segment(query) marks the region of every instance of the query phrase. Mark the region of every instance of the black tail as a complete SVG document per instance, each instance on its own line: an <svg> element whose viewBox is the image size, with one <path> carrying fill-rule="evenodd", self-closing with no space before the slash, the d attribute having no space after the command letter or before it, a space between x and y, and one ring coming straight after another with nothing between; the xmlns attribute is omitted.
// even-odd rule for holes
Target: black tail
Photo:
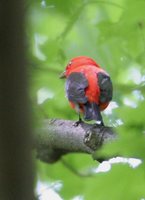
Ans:
<svg viewBox="0 0 145 200"><path fill-rule="evenodd" d="M92 103L86 102L88 103L84 104L84 119L88 121L94 120L98 122L99 124L104 125L102 117L100 111L99 107L96 103Z"/></svg>

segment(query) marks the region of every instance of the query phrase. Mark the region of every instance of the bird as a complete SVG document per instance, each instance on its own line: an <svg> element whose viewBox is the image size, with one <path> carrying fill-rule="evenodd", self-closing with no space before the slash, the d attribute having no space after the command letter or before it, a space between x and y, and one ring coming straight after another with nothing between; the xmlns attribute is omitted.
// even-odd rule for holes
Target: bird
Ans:
<svg viewBox="0 0 145 200"><path fill-rule="evenodd" d="M89 57L85 56L77 56L79 57L72 58L68 63L63 73L61 73L60 78L66 78L66 82L65 86L66 94L67 97L71 107L76 110L76 111L79 115L79 119L76 124L77 125L83 121L81 117L81 113L82 114L85 121L90 121L95 120L95 123L100 126L104 126L103 117L102 119L101 111L105 110L109 104L112 99L113 93L113 87L111 79L108 73L103 69L101 67L95 60Z"/></svg>

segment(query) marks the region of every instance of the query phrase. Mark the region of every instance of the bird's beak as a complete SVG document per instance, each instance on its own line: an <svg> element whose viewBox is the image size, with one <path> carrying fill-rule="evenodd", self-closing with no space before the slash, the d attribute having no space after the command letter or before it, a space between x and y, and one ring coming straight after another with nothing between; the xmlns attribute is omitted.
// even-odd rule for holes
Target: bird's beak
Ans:
<svg viewBox="0 0 145 200"><path fill-rule="evenodd" d="M59 77L61 79L66 78L66 71L65 71L61 73Z"/></svg>

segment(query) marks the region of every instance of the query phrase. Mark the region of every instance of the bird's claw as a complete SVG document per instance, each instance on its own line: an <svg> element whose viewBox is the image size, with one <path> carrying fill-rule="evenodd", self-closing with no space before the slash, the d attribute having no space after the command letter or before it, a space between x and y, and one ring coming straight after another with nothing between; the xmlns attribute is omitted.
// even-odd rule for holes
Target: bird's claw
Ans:
<svg viewBox="0 0 145 200"><path fill-rule="evenodd" d="M81 120L76 121L73 125L75 127L79 126L83 121Z"/></svg>

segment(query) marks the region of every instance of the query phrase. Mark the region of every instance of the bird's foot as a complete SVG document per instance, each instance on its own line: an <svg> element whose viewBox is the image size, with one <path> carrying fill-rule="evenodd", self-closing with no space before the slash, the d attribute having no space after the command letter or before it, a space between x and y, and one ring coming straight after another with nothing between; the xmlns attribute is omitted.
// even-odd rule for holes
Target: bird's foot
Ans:
<svg viewBox="0 0 145 200"><path fill-rule="evenodd" d="M80 119L74 123L73 126L77 127L78 126L82 123L84 122L82 121L84 120Z"/></svg>
<svg viewBox="0 0 145 200"><path fill-rule="evenodd" d="M83 123L83 121L79 112L79 120L74 123L73 126L77 127L78 126Z"/></svg>

